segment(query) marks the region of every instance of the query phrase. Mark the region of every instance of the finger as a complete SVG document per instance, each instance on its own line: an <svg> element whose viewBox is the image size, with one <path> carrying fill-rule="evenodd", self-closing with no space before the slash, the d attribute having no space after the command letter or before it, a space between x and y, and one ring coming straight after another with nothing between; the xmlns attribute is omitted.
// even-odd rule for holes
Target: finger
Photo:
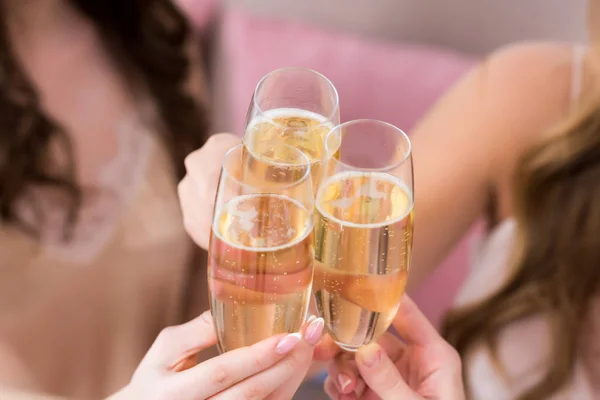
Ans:
<svg viewBox="0 0 600 400"><path fill-rule="evenodd" d="M277 399L290 399L297 390L312 362L312 356L313 348L321 335L324 325L323 320L319 318L312 321L304 333L304 340L300 340L290 353L280 361L269 368L254 374L238 384L220 393L214 398L219 400L232 399L259 399L264 398ZM240 362L238 356L232 362Z"/></svg>
<svg viewBox="0 0 600 400"><path fill-rule="evenodd" d="M314 347L318 342L321 337L324 330L324 322L322 318L314 318L303 331L304 340L309 347L306 351L305 357L308 357L308 363L305 363L301 360L295 360L298 365L297 370L284 384L279 386L269 397L270 400L292 399L295 393L306 377L308 372L313 364L313 359L312 355L314 351Z"/></svg>
<svg viewBox="0 0 600 400"><path fill-rule="evenodd" d="M340 394L336 386L332 377L328 376L325 381L324 386L324 390L327 395L333 400L339 400L340 396Z"/></svg>
<svg viewBox="0 0 600 400"><path fill-rule="evenodd" d="M403 340L404 340L410 345L427 346L443 340L436 330L426 317L422 313L414 302L406 295L404 295L393 323L394 327Z"/></svg>
<svg viewBox="0 0 600 400"><path fill-rule="evenodd" d="M250 377L242 382L223 391L214 397L215 400L263 399L267 398L270 395L280 386L309 366L311 361L308 344L302 343L293 351L291 355L267 370ZM297 387L292 390L296 391Z"/></svg>
<svg viewBox="0 0 600 400"><path fill-rule="evenodd" d="M236 136L231 134L216 134L211 136L204 146L188 155L185 160L187 174L177 187L184 218L184 223L186 230L195 243L206 250L209 243L209 236L216 193L224 154L231 148L239 143L240 139Z"/></svg>
<svg viewBox="0 0 600 400"><path fill-rule="evenodd" d="M175 367L186 359L193 356L202 350L211 346L215 345L217 340L213 323L212 316L208 310L201 315L193 320L181 325L166 328L162 330L153 344L140 364L139 370L150 369L155 369L168 370Z"/></svg>
<svg viewBox="0 0 600 400"><path fill-rule="evenodd" d="M366 389L367 389L366 385L362 379L359 379L355 388L354 393L355 394L357 398L362 398L363 392L364 394Z"/></svg>
<svg viewBox="0 0 600 400"><path fill-rule="evenodd" d="M208 247L210 230L212 215L212 211L214 204L214 197L201 197L194 186L190 177L187 174L178 186L178 194L183 215L183 220L186 231L195 243L201 247L206 249Z"/></svg>
<svg viewBox="0 0 600 400"><path fill-rule="evenodd" d="M347 353L341 353L328 367L328 375L332 378L332 382L336 387L339 393L356 393L360 395L364 389L364 383L360 376L354 357ZM379 344L390 359L394 361L400 358L406 350L406 345L391 333L387 332L378 340Z"/></svg>
<svg viewBox="0 0 600 400"><path fill-rule="evenodd" d="M398 337L387 331L377 342L382 348L385 353L394 363L403 356L406 351L407 347L406 343L402 342Z"/></svg>
<svg viewBox="0 0 600 400"><path fill-rule="evenodd" d="M226 152L240 143L241 139L235 135L227 133L213 134L207 141L203 147L189 154L184 161L187 173L190 177L193 183L201 193L208 190L216 188L224 156Z"/></svg>
<svg viewBox="0 0 600 400"><path fill-rule="evenodd" d="M356 358L357 366L362 377L369 388L383 400L395 400L399 399L412 400L420 399L420 396L413 392L404 381L399 372L394 364L378 344L370 344L358 350Z"/></svg>
<svg viewBox="0 0 600 400"><path fill-rule="evenodd" d="M334 342L329 335L325 335L321 340L315 349L314 355L313 356L315 360L320 361L329 361L333 359L341 350L339 346Z"/></svg>
<svg viewBox="0 0 600 400"><path fill-rule="evenodd" d="M195 177L197 173L202 173L202 171L206 166L206 159L218 160L219 168L223 157L222 156L230 149L241 143L241 139L236 135L229 133L217 133L211 135L206 142L203 147L192 152L184 160L187 171L192 173Z"/></svg>
<svg viewBox="0 0 600 400"><path fill-rule="evenodd" d="M370 397L375 394L372 392L365 392L366 388L367 389L363 381L360 381L359 386L353 393L347 394L340 394L332 378L331 377L327 377L324 383L324 390L327 395L333 400L354 400L359 399L364 400L371 399L375 400L377 397ZM366 395L363 398L363 392Z"/></svg>
<svg viewBox="0 0 600 400"><path fill-rule="evenodd" d="M289 335L280 335L272 337L250 346L236 349L206 361L192 368L177 374L171 378L171 387L174 393L186 393L187 398L207 398L214 395L259 372L269 368L280 360L298 344L301 339L299 333Z"/></svg>
<svg viewBox="0 0 600 400"><path fill-rule="evenodd" d="M198 356L195 354L182 359L179 361L173 364L170 368L171 371L176 372L180 372L191 368L197 365L198 363Z"/></svg>
<svg viewBox="0 0 600 400"><path fill-rule="evenodd" d="M331 377L337 390L340 394L349 394L355 391L359 379L359 375L354 358L354 354L342 352L328 365L328 371L329 377Z"/></svg>
<svg viewBox="0 0 600 400"><path fill-rule="evenodd" d="M207 398L223 391L238 387L240 382L270 369L283 359L289 358L291 353L295 353L298 346L309 346L299 333L285 335L278 335L249 346L230 351L203 363L193 368L173 376L173 389L178 393L184 393L191 398ZM317 325L324 326L322 319L312 322L306 330L306 335L308 339L312 326ZM305 355L311 360L311 350ZM270 393L275 389L266 392L265 396Z"/></svg>

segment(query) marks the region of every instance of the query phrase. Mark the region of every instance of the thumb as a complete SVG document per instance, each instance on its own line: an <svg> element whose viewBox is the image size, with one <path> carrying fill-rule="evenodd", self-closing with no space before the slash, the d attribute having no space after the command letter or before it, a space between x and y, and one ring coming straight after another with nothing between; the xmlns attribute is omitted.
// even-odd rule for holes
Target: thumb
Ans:
<svg viewBox="0 0 600 400"><path fill-rule="evenodd" d="M417 305L405 294L401 301L394 320L392 324L402 339L409 345L424 346L429 346L436 343L443 342L442 338L438 332L427 318L419 309Z"/></svg>
<svg viewBox="0 0 600 400"><path fill-rule="evenodd" d="M204 349L215 345L217 340L212 318L211 313L207 311L193 320L181 325L169 327L162 330L142 361L138 370L149 369L174 370L180 371L195 365L195 357L197 353Z"/></svg>
<svg viewBox="0 0 600 400"><path fill-rule="evenodd" d="M394 364L378 344L373 343L359 349L356 355L356 362L361 376L369 388L379 396L383 400L395 400L399 399L408 400L422 400L422 398L417 394L407 385Z"/></svg>

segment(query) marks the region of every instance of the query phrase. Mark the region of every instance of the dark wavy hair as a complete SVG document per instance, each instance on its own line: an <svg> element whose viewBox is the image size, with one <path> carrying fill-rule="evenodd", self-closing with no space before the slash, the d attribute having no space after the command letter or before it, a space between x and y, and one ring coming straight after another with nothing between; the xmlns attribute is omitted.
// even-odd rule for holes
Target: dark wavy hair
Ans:
<svg viewBox="0 0 600 400"><path fill-rule="evenodd" d="M204 144L208 128L207 113L203 105L197 103L184 88L190 68L190 61L186 53L191 31L185 18L169 0L69 0L70 4L95 23L103 42L134 91L143 91L151 96L158 112L160 133L171 154L178 176L184 175L183 159L188 153ZM20 219L15 206L31 186L51 187L62 192L67 200L68 218L65 241L77 217L82 197L82 189L75 178L75 163L69 135L41 108L38 93L19 62L11 45L6 22L6 5L0 0L0 217L3 223L14 224L32 234L38 234L36 227ZM67 162L59 164L50 151L50 142L59 145L63 153L67 155Z"/></svg>

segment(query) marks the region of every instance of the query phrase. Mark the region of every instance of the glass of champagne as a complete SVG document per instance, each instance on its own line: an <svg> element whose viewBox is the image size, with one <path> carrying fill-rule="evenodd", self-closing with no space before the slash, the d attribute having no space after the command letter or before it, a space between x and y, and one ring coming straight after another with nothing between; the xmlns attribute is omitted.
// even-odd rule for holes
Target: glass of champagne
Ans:
<svg viewBox="0 0 600 400"><path fill-rule="evenodd" d="M344 350L355 351L360 347L378 339L389 327L397 311L407 280L411 255L413 231L413 171L410 140L401 130L387 123L374 120L359 120L345 123L332 130L325 140L327 167L316 195L315 226L314 230L315 258L314 292L318 309L333 340Z"/></svg>
<svg viewBox="0 0 600 400"><path fill-rule="evenodd" d="M248 152L254 152L256 147L265 141L279 141L302 150L310 160L314 187L316 191L321 173L320 162L323 158L325 137L333 127L339 124L339 102L337 90L329 80L319 73L310 69L297 67L289 67L276 70L268 74L260 80L254 92L247 116L243 142Z"/></svg>
<svg viewBox="0 0 600 400"><path fill-rule="evenodd" d="M210 302L217 334L219 351L223 352L249 345L276 334L297 332L305 319L310 298L313 273L313 220L314 198L310 172L310 162L302 151L281 143L263 142L254 154L245 154L243 145L234 146L224 157L216 200L209 247L208 274Z"/></svg>

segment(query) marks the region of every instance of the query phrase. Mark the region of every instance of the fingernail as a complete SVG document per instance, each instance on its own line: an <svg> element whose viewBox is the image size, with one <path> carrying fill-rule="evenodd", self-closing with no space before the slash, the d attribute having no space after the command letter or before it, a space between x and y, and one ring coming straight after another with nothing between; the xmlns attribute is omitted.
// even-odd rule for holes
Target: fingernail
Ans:
<svg viewBox="0 0 600 400"><path fill-rule="evenodd" d="M317 318L315 315L311 315L307 320L307 323L311 323L313 321Z"/></svg>
<svg viewBox="0 0 600 400"><path fill-rule="evenodd" d="M374 367L378 364L381 359L381 351L378 345L374 344L370 344L360 349L357 353L357 357L365 366L370 368Z"/></svg>
<svg viewBox="0 0 600 400"><path fill-rule="evenodd" d="M339 373L337 379L339 384L342 391L345 391L346 387L348 387L352 382L351 378L347 375L343 373Z"/></svg>
<svg viewBox="0 0 600 400"><path fill-rule="evenodd" d="M299 333L294 333L286 336L277 344L275 351L279 354L283 355L288 353L299 343L302 338Z"/></svg>
<svg viewBox="0 0 600 400"><path fill-rule="evenodd" d="M307 343L311 345L316 345L319 341L321 337L324 327L324 322L323 318L317 318L311 322L307 329L305 333L304 338Z"/></svg>

